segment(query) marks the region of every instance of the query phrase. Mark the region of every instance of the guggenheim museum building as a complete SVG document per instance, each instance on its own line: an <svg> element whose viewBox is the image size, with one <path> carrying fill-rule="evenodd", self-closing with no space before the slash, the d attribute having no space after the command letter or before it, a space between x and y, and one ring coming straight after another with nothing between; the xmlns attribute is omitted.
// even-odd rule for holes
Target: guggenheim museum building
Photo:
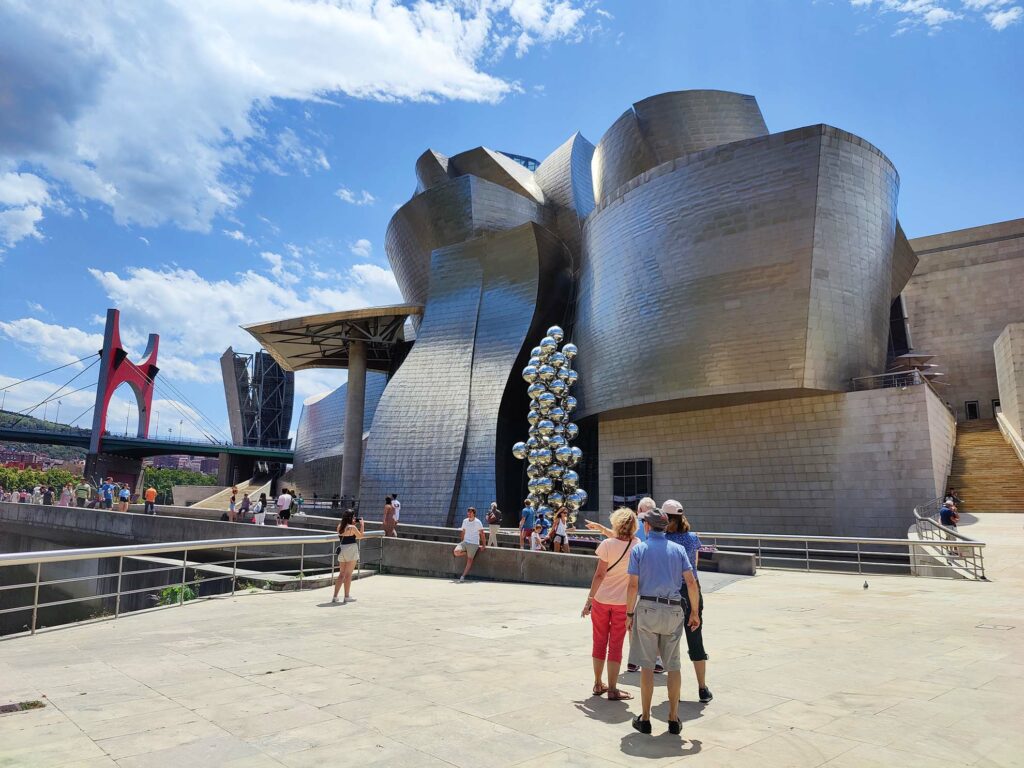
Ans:
<svg viewBox="0 0 1024 768"><path fill-rule="evenodd" d="M555 323L579 349L576 422L584 458L577 468L590 497L580 515L593 518L645 496L680 499L701 530L904 536L915 506L940 495L949 471L958 418L991 418L1000 398L991 344L1008 323L1024 321L1019 289L1024 283L1024 220L928 238L927 256L904 236L897 216L900 175L885 154L863 138L823 123L771 133L753 95L694 89L651 96L628 107L595 144L575 132L542 161L481 147L450 155L428 149L415 162L415 192L388 223L386 252L404 298L401 305L338 312L249 326L248 330L285 369L346 368L349 382L333 392L305 401L297 431L291 483L309 498L356 497L372 518L387 494L400 494L403 523L457 524L467 506L483 508L495 500L513 526L527 491L526 467L510 450L526 433L528 402L521 373L537 340ZM989 345L958 381L943 382L943 369ZM967 335L951 331L961 299L970 316L985 316ZM914 314L933 319L924 338L915 331ZM949 281L960 279L963 295L950 298ZM946 272L946 282L932 280L935 265Z"/></svg>

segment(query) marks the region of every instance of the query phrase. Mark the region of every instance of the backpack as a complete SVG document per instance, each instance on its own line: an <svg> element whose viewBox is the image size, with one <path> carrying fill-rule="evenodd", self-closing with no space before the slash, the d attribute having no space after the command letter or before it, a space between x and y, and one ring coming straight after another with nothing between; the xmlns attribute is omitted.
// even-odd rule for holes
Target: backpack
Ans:
<svg viewBox="0 0 1024 768"><path fill-rule="evenodd" d="M493 525L500 524L501 520L501 516L499 510L490 510L487 515L487 522Z"/></svg>

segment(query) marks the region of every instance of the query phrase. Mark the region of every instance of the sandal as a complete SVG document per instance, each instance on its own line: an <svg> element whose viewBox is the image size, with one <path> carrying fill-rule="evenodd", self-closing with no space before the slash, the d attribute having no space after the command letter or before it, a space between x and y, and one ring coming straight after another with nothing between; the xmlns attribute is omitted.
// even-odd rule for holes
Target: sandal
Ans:
<svg viewBox="0 0 1024 768"><path fill-rule="evenodd" d="M595 684L592 690L592 694L595 696L601 696L608 692L608 687L602 684Z"/></svg>
<svg viewBox="0 0 1024 768"><path fill-rule="evenodd" d="M634 697L629 692L618 689L610 689L607 694L608 701L619 701L632 700Z"/></svg>

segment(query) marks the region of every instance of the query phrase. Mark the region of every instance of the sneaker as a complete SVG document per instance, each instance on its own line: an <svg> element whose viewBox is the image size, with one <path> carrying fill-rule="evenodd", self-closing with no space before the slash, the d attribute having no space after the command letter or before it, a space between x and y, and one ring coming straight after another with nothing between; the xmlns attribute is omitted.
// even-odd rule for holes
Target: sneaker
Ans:
<svg viewBox="0 0 1024 768"><path fill-rule="evenodd" d="M662 664L658 663L657 663L654 668L654 673L659 674L664 673L665 670Z"/></svg>
<svg viewBox="0 0 1024 768"><path fill-rule="evenodd" d="M633 718L632 723L632 727L639 732L645 734L651 734L652 728L650 720L644 720L638 715Z"/></svg>
<svg viewBox="0 0 1024 768"><path fill-rule="evenodd" d="M331 600L331 603L338 603L338 601L339 601L337 596L333 596Z"/></svg>
<svg viewBox="0 0 1024 768"><path fill-rule="evenodd" d="M677 719L668 721L669 734L677 735L681 734L682 728L682 723L681 719Z"/></svg>
<svg viewBox="0 0 1024 768"><path fill-rule="evenodd" d="M627 671L633 673L637 672L641 669L637 664L627 663Z"/></svg>
<svg viewBox="0 0 1024 768"><path fill-rule="evenodd" d="M713 694L708 687L704 687L699 689L699 701L704 704L711 702L713 698Z"/></svg>

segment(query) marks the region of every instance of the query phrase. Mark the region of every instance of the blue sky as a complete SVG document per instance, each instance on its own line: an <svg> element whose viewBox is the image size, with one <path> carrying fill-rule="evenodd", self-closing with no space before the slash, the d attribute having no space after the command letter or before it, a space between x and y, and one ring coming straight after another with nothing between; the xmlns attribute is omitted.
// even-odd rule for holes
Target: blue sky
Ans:
<svg viewBox="0 0 1024 768"><path fill-rule="evenodd" d="M385 0L307 4L275 0L220 0L203 5L170 1L135 4L11 1L0 10L0 386L96 351L105 308L120 306L126 342L140 353L148 331L161 333L162 373L216 423L227 424L216 359L228 344L249 352L255 345L238 324L400 300L382 245L387 220L414 189L413 160L429 146L449 155L479 145L543 158L577 129L593 142L631 102L671 89L717 88L755 94L772 132L824 121L865 137L889 156L901 174L900 219L911 237L1024 216L1024 85L1024 0L1001 0L436 0L415 5ZM44 398L77 369L73 367L8 392L6 407L26 407ZM344 373L319 371L298 376L299 400L343 382ZM61 421L89 407L88 392L64 398ZM155 406L177 429L179 405L163 401ZM126 400L113 407L112 423L123 423Z"/></svg>

